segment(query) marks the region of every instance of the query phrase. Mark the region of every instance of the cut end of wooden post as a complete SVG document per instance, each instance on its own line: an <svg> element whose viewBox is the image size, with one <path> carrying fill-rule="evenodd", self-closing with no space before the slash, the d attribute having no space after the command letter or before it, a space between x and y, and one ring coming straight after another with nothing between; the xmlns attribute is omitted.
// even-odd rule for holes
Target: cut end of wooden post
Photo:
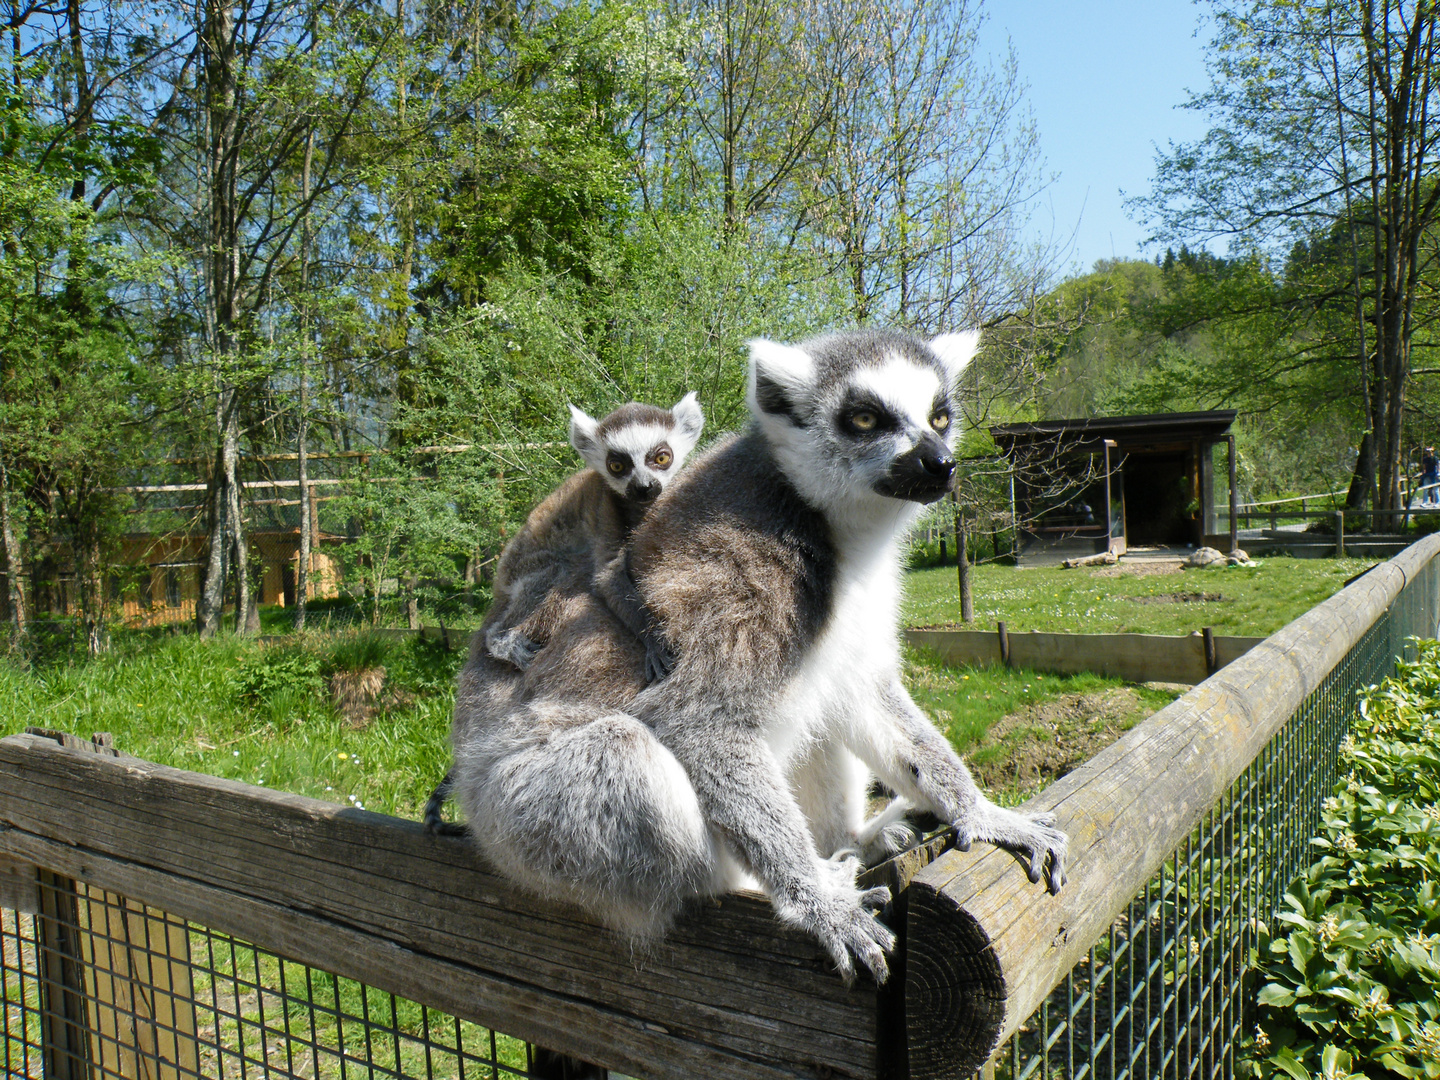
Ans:
<svg viewBox="0 0 1440 1080"><path fill-rule="evenodd" d="M969 1078L987 1062L997 1045L1005 1018L1005 979L989 938L977 921L942 892L920 881L911 881L907 899L905 1013L910 1075L938 1080Z"/></svg>

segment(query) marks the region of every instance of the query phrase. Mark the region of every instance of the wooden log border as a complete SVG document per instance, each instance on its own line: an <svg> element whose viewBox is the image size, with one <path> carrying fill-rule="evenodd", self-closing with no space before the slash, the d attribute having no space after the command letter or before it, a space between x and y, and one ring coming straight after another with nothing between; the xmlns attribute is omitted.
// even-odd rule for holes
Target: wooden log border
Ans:
<svg viewBox="0 0 1440 1080"><path fill-rule="evenodd" d="M1052 810L1070 837L1068 883L1057 898L1028 883L1007 853L978 845L967 854L951 848L913 876L907 891L906 1023L911 1076L964 1078L978 1068L1037 1008L1306 699L1440 551L1440 535L1432 533L1248 651L1026 804L1027 810ZM958 1013L933 1007L941 1000L931 983L952 983L970 974L979 982ZM967 920L952 949L929 948L942 935L931 927L936 919L953 928L957 911ZM1426 611L1433 636L1439 599L1433 574L1426 595L1413 598ZM1026 635L1011 635L1012 655L1017 654Z"/></svg>
<svg viewBox="0 0 1440 1080"><path fill-rule="evenodd" d="M1002 665L1065 674L1092 672L1139 683L1153 681L1198 684L1212 674L1207 668L1206 639L1202 630L1187 636L1126 634L1069 634L1007 631L1002 622L998 632L939 629L913 629L905 631L905 640L912 646L932 652L947 663L977 666ZM1261 643L1263 638L1213 635L1215 670L1234 662Z"/></svg>

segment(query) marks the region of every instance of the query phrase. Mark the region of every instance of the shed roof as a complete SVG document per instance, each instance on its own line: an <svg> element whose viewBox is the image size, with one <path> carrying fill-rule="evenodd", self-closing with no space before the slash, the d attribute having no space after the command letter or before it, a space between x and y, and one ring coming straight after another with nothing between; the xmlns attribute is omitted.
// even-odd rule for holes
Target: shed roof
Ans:
<svg viewBox="0 0 1440 1080"><path fill-rule="evenodd" d="M1211 410L1199 412L1165 413L1110 417L1064 419L991 426L990 430L995 441L1003 446L1054 439L1066 442L1077 442L1110 439L1120 443L1132 441L1189 440L1213 441L1226 437L1237 414L1235 410Z"/></svg>

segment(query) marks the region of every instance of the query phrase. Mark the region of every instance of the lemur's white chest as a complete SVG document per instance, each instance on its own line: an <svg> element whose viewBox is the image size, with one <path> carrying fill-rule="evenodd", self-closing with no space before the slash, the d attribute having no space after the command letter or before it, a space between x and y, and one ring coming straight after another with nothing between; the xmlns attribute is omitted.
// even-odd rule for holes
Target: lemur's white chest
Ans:
<svg viewBox="0 0 1440 1080"><path fill-rule="evenodd" d="M881 549L839 562L832 614L786 689L767 736L771 746L782 763L789 760L817 741L829 741L841 725L861 722L874 711L878 692L885 687L899 667L898 616L901 586L898 559L890 544Z"/></svg>

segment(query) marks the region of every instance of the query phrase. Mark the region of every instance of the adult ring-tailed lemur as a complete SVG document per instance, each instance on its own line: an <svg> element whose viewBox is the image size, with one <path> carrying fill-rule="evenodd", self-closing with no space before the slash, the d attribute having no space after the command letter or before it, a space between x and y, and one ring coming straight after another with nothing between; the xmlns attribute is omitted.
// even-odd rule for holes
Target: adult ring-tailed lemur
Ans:
<svg viewBox="0 0 1440 1080"><path fill-rule="evenodd" d="M455 792L476 841L501 870L529 889L583 905L621 933L640 940L663 932L688 898L728 888L753 873L782 920L815 935L849 982L857 960L883 982L894 935L874 915L889 891L856 888L854 854L871 773L907 801L953 825L961 848L983 839L1022 855L1031 879L1060 890L1067 843L1049 815L1028 816L986 801L951 746L914 704L901 682L898 628L902 539L922 504L937 500L954 486L953 384L978 345L978 333L946 335L926 343L897 333L852 331L789 346L761 340L751 343L748 431L713 446L667 489L629 537L624 554L635 589L676 659L669 677L647 686L644 647L594 595L578 601L523 674L476 650L460 676L453 733Z"/></svg>

